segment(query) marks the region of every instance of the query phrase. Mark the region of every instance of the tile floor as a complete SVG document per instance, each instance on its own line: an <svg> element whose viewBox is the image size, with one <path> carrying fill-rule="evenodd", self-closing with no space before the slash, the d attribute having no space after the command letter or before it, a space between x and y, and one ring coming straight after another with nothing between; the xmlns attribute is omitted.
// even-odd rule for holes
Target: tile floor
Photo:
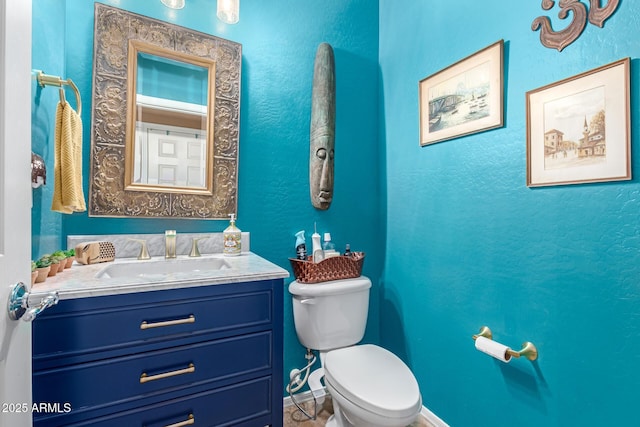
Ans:
<svg viewBox="0 0 640 427"><path fill-rule="evenodd" d="M318 406L318 412L316 420L309 420L305 415L301 413L295 405L293 405L284 408L284 427L319 427L324 426L328 418L333 414L333 410L330 396L327 396L322 406ZM415 422L407 427L435 427L422 417L421 417ZM313 401L308 401L301 404L307 413L312 414L314 409L313 406Z"/></svg>

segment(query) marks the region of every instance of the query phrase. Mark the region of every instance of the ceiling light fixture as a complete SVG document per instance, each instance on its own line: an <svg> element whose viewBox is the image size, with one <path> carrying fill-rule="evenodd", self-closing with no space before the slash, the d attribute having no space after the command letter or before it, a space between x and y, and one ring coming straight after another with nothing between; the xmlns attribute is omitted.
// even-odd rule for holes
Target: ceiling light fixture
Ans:
<svg viewBox="0 0 640 427"><path fill-rule="evenodd" d="M185 0L161 0L162 3L166 6L173 9L181 9L183 8L185 4Z"/></svg>
<svg viewBox="0 0 640 427"><path fill-rule="evenodd" d="M228 24L236 24L239 20L239 4L240 0L217 0L217 17L222 21Z"/></svg>

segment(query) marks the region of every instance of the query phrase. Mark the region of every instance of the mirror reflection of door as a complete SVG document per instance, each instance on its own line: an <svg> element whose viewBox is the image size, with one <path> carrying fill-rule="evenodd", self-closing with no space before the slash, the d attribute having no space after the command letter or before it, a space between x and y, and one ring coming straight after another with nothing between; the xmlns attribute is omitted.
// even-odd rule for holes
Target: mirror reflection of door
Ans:
<svg viewBox="0 0 640 427"><path fill-rule="evenodd" d="M184 58L174 51L168 51L136 41L131 41L129 71L134 70L136 76L130 76L130 82L135 84L130 93L135 93L135 105L130 104L132 115L130 122L135 133L127 138L127 190L142 190L147 191L151 188L156 191L183 191L211 193L213 182L213 135L211 110L213 89L214 61L192 57Z"/></svg>
<svg viewBox="0 0 640 427"><path fill-rule="evenodd" d="M143 122L138 122L138 127L136 131L136 146L133 182L152 185L185 187L204 188L206 183L206 132L183 128Z"/></svg>

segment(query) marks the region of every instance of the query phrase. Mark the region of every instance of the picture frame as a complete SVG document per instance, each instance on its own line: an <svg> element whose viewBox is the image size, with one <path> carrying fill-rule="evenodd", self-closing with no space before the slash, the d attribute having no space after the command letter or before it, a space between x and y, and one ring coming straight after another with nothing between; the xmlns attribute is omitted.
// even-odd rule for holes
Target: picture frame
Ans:
<svg viewBox="0 0 640 427"><path fill-rule="evenodd" d="M504 40L499 41L420 81L419 88L420 145L423 146L503 126L503 81L504 69L503 62Z"/></svg>
<svg viewBox="0 0 640 427"><path fill-rule="evenodd" d="M527 187L631 180L630 135L630 57L617 61L531 91L526 92L527 144Z"/></svg>

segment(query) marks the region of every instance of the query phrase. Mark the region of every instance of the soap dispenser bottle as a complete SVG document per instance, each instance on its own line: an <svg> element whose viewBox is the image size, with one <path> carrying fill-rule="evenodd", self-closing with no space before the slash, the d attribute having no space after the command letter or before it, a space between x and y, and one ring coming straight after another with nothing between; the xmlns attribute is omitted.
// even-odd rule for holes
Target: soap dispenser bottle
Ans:
<svg viewBox="0 0 640 427"><path fill-rule="evenodd" d="M223 255L228 256L235 256L240 255L241 251L241 230L236 227L235 222L235 214L230 214L230 224L223 232L223 238L224 242L223 251Z"/></svg>

